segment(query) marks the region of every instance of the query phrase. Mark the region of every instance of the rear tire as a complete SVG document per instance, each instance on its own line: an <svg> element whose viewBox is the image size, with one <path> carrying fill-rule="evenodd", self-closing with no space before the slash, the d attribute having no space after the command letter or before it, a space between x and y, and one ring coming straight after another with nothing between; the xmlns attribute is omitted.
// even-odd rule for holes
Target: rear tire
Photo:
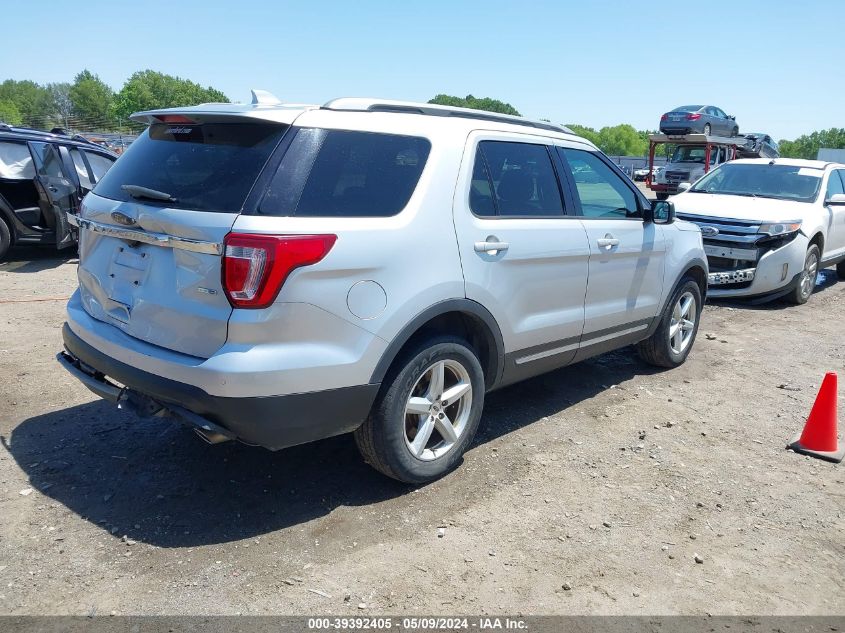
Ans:
<svg viewBox="0 0 845 633"><path fill-rule="evenodd" d="M4 217L0 216L0 260L2 262L10 249L12 244L11 231Z"/></svg>
<svg viewBox="0 0 845 633"><path fill-rule="evenodd" d="M704 125L703 132L705 135L710 135L712 129L710 124L708 123L707 123Z"/></svg>
<svg viewBox="0 0 845 633"><path fill-rule="evenodd" d="M422 484L438 479L456 467L476 433L482 413L485 389L483 371L475 353L465 341L456 337L442 336L426 340L398 359L386 378L378 397L366 421L354 433L356 444L365 461L381 473L405 483Z"/></svg>
<svg viewBox="0 0 845 633"><path fill-rule="evenodd" d="M656 331L647 339L637 344L636 348L639 355L645 362L659 367L674 368L684 363L693 346L699 326L703 304L701 292L697 282L691 277L687 276L680 281L664 311Z"/></svg>
<svg viewBox="0 0 845 633"><path fill-rule="evenodd" d="M807 303L815 288L819 270L820 254L820 250L817 244L811 244L808 249L806 254L804 267L801 276L797 285L786 297L787 301L795 305L802 305Z"/></svg>
<svg viewBox="0 0 845 633"><path fill-rule="evenodd" d="M838 279L841 280L845 281L845 261L841 262L841 263L837 264L836 268Z"/></svg>
<svg viewBox="0 0 845 633"><path fill-rule="evenodd" d="M661 192L657 192L656 195L657 200L662 201L664 201L668 199L669 195L668 193Z"/></svg>

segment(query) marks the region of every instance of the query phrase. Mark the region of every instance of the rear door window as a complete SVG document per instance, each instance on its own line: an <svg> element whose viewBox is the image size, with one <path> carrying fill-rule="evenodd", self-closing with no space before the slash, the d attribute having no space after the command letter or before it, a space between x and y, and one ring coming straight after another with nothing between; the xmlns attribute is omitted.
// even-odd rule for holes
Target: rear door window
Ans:
<svg viewBox="0 0 845 633"><path fill-rule="evenodd" d="M288 127L282 124L243 122L245 123L152 124L108 170L93 190L102 197L124 201L135 201L121 185L135 185L165 193L177 200L172 202L143 199L143 203L211 212L236 213L240 212L248 194L269 157ZM95 175L99 172L92 162Z"/></svg>
<svg viewBox="0 0 845 633"><path fill-rule="evenodd" d="M35 168L33 164L32 157L26 144L22 143L8 142L0 142L0 179L15 180L30 180L35 177Z"/></svg>
<svg viewBox="0 0 845 633"><path fill-rule="evenodd" d="M477 149L471 186L470 199L471 210L478 216L543 217L558 217L563 215L564 209L557 178L548 149L545 145L502 141L481 141Z"/></svg>
<svg viewBox="0 0 845 633"><path fill-rule="evenodd" d="M396 215L406 206L415 189L427 160L431 146L429 140L419 137L355 131L302 128L297 133L280 164L258 209L258 214L278 216L333 217L387 217Z"/></svg>

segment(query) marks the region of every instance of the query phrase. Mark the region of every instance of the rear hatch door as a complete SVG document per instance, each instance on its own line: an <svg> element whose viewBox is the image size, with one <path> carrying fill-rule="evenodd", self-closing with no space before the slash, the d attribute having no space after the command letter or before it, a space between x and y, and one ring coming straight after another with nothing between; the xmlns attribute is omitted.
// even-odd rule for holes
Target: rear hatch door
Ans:
<svg viewBox="0 0 845 633"><path fill-rule="evenodd" d="M207 359L226 342L228 322L232 309L221 285L222 245L258 176L287 129L287 124L246 118L167 114L157 116L147 130L133 143L85 199L80 219L80 252L79 281L83 306L92 317L117 327L134 338L181 353Z"/></svg>

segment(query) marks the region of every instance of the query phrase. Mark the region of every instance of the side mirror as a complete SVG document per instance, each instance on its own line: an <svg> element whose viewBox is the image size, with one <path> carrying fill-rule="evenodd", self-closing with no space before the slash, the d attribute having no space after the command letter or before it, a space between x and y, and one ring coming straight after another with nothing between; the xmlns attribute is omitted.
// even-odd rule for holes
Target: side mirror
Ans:
<svg viewBox="0 0 845 633"><path fill-rule="evenodd" d="M728 117L727 118L731 120L735 120L735 116L733 115L728 115Z"/></svg>
<svg viewBox="0 0 845 633"><path fill-rule="evenodd" d="M684 192L690 189L691 185L691 183L687 182L682 182L678 184L678 188L679 192Z"/></svg>
<svg viewBox="0 0 845 633"><path fill-rule="evenodd" d="M845 205L845 194L839 193L834 194L825 200L825 206L841 206Z"/></svg>
<svg viewBox="0 0 845 633"><path fill-rule="evenodd" d="M643 211L644 222L652 222L656 224L663 224L667 225L674 222L676 215L674 204L668 201L652 201L651 206Z"/></svg>

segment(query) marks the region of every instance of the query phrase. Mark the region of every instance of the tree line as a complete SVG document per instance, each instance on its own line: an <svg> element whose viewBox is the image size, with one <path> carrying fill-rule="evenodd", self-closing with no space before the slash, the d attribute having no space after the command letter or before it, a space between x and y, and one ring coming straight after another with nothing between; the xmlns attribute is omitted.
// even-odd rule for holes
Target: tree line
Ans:
<svg viewBox="0 0 845 633"><path fill-rule="evenodd" d="M127 118L134 112L158 108L191 105L207 102L230 102L225 94L211 87L205 87L186 79L151 70L138 71L128 78L119 91L115 91L95 74L86 69L77 74L72 82L49 83L44 85L28 80L6 80L0 83L0 120L8 124L43 129L58 127L81 131L109 132L137 128Z"/></svg>
<svg viewBox="0 0 845 633"><path fill-rule="evenodd" d="M227 95L212 87L205 87L186 79L151 70L137 71L116 92L95 74L86 69L77 74L72 82L40 84L27 80L19 81L8 79L0 83L0 122L42 129L61 127L76 131L101 132L140 130L140 125L131 123L127 118L134 112L159 108L192 105L207 102L229 102ZM577 134L588 139L610 156L646 156L649 148L648 135L654 131L638 130L626 123L597 129L577 124L566 124ZM780 140L780 154L785 157L815 159L820 147L845 148L845 128L833 128L803 135L794 140ZM477 109L516 116L522 116L513 105L494 98L438 94L428 103Z"/></svg>

